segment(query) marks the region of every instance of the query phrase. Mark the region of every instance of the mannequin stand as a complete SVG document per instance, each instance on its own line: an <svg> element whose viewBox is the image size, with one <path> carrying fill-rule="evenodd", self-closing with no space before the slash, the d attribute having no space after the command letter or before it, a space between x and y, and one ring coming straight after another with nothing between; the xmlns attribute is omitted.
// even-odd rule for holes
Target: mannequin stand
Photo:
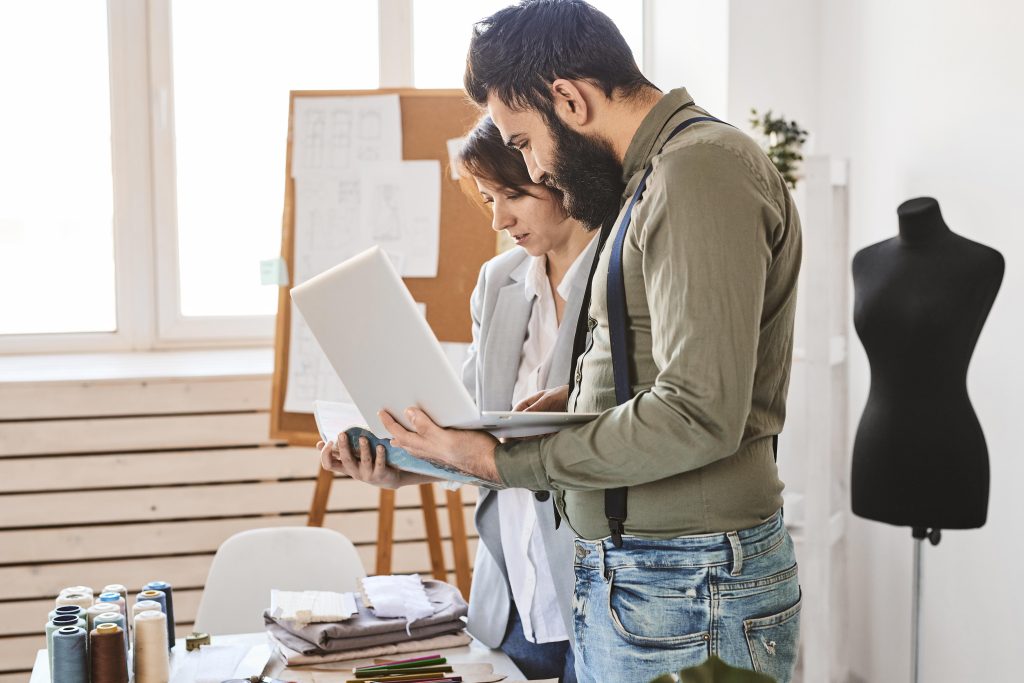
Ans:
<svg viewBox="0 0 1024 683"><path fill-rule="evenodd" d="M915 540L914 551L914 569L912 603L912 644L911 679L912 683L919 683L920 661L920 628L921 606L922 576L922 555L923 541L927 538L934 547L941 541L941 530L937 529L928 530L922 527L916 527L911 531Z"/></svg>

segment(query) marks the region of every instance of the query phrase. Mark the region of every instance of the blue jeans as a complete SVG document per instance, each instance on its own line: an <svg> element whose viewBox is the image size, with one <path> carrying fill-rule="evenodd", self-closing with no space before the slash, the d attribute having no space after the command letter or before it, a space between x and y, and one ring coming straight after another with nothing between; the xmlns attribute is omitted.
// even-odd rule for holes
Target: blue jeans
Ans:
<svg viewBox="0 0 1024 683"><path fill-rule="evenodd" d="M615 548L610 540L576 540L574 614L576 672L579 683L647 683L656 676L701 664L713 653L734 667L766 673L781 683L790 683L797 658L801 596L792 541L778 513L766 522L746 530L661 540L624 536L622 548Z"/></svg>
<svg viewBox="0 0 1024 683"><path fill-rule="evenodd" d="M575 664L572 650L568 641L540 644L532 643L525 638L520 617L516 606L513 601L510 606L510 614L505 637L500 648L515 664L527 679L544 679L557 678L563 683L576 683Z"/></svg>

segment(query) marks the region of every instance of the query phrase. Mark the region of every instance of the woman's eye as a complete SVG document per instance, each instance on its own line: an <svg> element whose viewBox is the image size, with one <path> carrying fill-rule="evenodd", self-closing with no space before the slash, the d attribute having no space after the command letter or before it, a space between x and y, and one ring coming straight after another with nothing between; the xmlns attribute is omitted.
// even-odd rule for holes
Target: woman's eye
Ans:
<svg viewBox="0 0 1024 683"><path fill-rule="evenodd" d="M489 197L482 197L482 202L485 204L491 204L493 203L493 199Z"/></svg>
<svg viewBox="0 0 1024 683"><path fill-rule="evenodd" d="M516 193L512 193L514 194L510 194L506 195L506 199L509 200L515 200L521 197L523 195Z"/></svg>

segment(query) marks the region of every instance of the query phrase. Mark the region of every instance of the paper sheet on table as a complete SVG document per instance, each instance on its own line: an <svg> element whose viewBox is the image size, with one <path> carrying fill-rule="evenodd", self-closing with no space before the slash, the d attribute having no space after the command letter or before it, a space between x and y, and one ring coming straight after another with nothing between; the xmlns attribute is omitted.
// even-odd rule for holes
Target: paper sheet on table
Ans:
<svg viewBox="0 0 1024 683"><path fill-rule="evenodd" d="M402 135L399 95L379 95L374 96L316 97L299 97L294 100L292 160L291 172L295 179L312 172L351 170L366 162L399 161L402 157Z"/></svg>

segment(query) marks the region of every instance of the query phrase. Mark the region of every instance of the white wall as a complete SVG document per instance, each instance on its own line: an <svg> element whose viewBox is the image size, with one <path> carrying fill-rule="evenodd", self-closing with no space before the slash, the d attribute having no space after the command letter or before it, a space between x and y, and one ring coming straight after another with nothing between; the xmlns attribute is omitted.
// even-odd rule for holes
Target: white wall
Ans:
<svg viewBox="0 0 1024 683"><path fill-rule="evenodd" d="M900 0L862 0L856 3L828 0L822 3L819 149L850 157L852 246L854 250L896 234L896 206L907 198L924 195L936 196L953 231L1001 250L1007 260L1007 275L976 350L969 376L969 391L989 442L992 477L989 523L980 530L946 532L940 547L926 547L922 680L932 683L1022 680L1017 631L1024 600L1020 565L1024 552L1017 540L1024 517L1024 497L1018 492L1024 476L1018 433L1024 402L1019 388L1024 372L1020 343L1024 330L1024 272L1024 228L1019 203L1024 181L1024 116L1024 43L1020 39L1024 7L998 0ZM912 545L909 530L855 519L851 533L851 665L861 679L875 683L908 680ZM868 367L859 342L851 336L851 427L856 427L868 390Z"/></svg>
<svg viewBox="0 0 1024 683"><path fill-rule="evenodd" d="M729 2L725 0L645 0L645 44L644 73L653 83L664 91L685 86L698 104L719 117L727 116L728 67L729 61Z"/></svg>
<svg viewBox="0 0 1024 683"><path fill-rule="evenodd" d="M813 131L808 152L829 153L850 160L851 252L897 233L896 207L908 197L936 196L953 231L1001 250L1007 261L1007 274L975 353L968 379L970 393L988 440L992 474L989 523L980 530L947 532L938 548L926 547L922 680L931 683L1024 680L1017 647L1017 624L1024 609L1024 584L1020 580L1024 551L1017 541L1024 516L1024 496L1017 491L1024 478L1024 458L1018 457L1018 425L1024 412L1024 354L1020 352L1024 331L1024 242L1024 214L1018 205L1024 186L1024 43L1020 38L1024 6L999 0L708 0L702 3L647 0L653 16L648 72L660 87L688 84L700 102L744 128L750 106L777 111ZM883 683L909 681L912 544L909 530L853 518L849 528L849 661L856 680ZM850 434L851 440L868 393L868 365L851 325L850 334Z"/></svg>

